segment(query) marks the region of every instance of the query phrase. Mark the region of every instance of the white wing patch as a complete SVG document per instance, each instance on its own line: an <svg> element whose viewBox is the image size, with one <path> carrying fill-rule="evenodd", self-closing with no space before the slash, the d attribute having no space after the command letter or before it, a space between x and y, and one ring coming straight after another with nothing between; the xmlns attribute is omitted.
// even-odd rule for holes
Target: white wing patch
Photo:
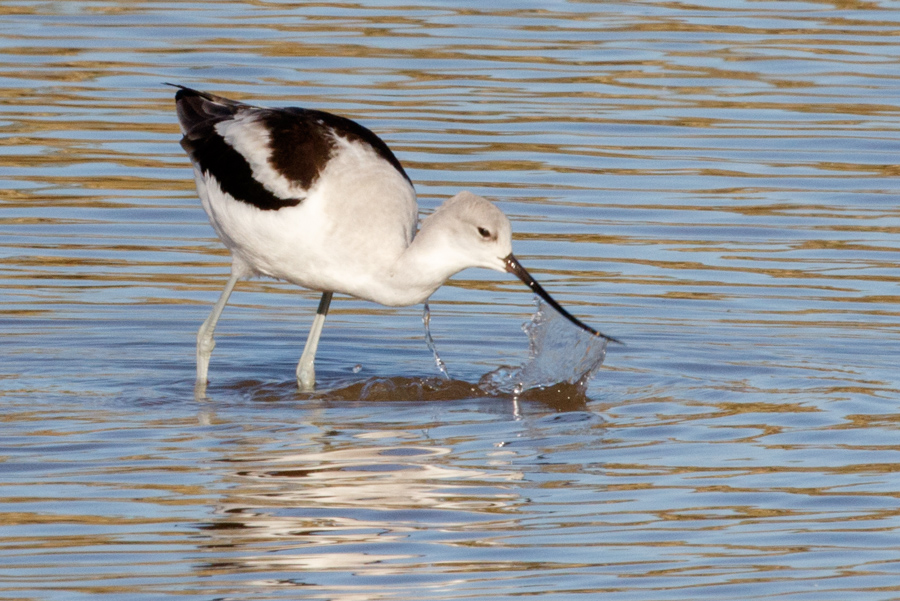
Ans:
<svg viewBox="0 0 900 601"><path fill-rule="evenodd" d="M254 178L273 194L283 199L304 199L309 191L294 183L276 170L270 163L271 152L271 142L270 131L251 113L237 114L234 119L221 122L215 125L215 130L233 148L244 157L250 166Z"/></svg>

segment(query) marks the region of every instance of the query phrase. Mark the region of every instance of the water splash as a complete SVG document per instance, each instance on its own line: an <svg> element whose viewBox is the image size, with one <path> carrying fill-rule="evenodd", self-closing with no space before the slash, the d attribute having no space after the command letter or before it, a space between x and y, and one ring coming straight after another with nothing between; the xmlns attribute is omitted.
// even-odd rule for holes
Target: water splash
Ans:
<svg viewBox="0 0 900 601"><path fill-rule="evenodd" d="M433 354L436 365L438 369L444 376L446 380L451 380L451 378L444 362L439 355L430 331L430 308L427 302L425 302L423 312L423 323L425 332L426 344Z"/></svg>
<svg viewBox="0 0 900 601"><path fill-rule="evenodd" d="M530 322L524 325L523 329L529 337L529 359L520 367L505 366L486 374L480 380L479 387L488 392L519 395L528 390L546 388L562 383L573 385L581 391L603 363L606 354L607 340L590 334L572 324L536 297L537 309Z"/></svg>
<svg viewBox="0 0 900 601"><path fill-rule="evenodd" d="M589 380L601 366L605 358L608 341L578 328L542 301L539 297L535 297L536 311L529 322L522 326L529 338L529 358L523 365L516 367L504 366L482 376L477 385L481 393L489 395L500 395L511 394L518 396L528 391L549 389L557 386L563 394L571 396L583 394ZM424 303L423 322L427 346L433 353L436 366L447 382L452 381L446 365L439 355L430 331L430 307Z"/></svg>

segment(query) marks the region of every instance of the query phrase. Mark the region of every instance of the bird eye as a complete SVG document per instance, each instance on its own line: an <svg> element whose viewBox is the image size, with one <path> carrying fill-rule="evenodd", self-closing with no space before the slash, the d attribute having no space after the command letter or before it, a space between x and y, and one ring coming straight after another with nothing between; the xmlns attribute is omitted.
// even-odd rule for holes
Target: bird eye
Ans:
<svg viewBox="0 0 900 601"><path fill-rule="evenodd" d="M487 229L483 227L478 227L477 229L480 236L484 239L489 239L492 237L490 231Z"/></svg>

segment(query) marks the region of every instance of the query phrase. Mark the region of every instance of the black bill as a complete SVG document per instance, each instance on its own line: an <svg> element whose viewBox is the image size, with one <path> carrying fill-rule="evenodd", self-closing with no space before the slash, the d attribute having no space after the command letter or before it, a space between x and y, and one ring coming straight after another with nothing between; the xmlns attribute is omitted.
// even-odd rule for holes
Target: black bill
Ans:
<svg viewBox="0 0 900 601"><path fill-rule="evenodd" d="M619 340L596 331L583 323L572 315L555 301L518 261L513 254L509 254L504 260L506 267L506 271L513 274L532 289L535 294L536 294L548 304L572 323L584 330L594 335L619 344L623 344Z"/></svg>

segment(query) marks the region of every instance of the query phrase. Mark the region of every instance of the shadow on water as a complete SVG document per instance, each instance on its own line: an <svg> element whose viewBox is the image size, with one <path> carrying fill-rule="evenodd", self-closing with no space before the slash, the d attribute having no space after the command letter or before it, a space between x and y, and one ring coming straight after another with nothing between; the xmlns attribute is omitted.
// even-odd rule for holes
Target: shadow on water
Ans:
<svg viewBox="0 0 900 601"><path fill-rule="evenodd" d="M582 411L591 400L586 394L585 384L564 382L527 389L518 394L460 380L437 377L418 377L396 376L392 377L373 377L358 381L340 381L311 392L299 391L295 382L289 381L273 383L256 380L242 380L230 384L225 388L212 386L212 390L195 390L195 396L200 400L213 400L222 393L236 394L253 402L320 401L393 403L431 403L488 400L508 401L512 400L542 404L557 412Z"/></svg>

